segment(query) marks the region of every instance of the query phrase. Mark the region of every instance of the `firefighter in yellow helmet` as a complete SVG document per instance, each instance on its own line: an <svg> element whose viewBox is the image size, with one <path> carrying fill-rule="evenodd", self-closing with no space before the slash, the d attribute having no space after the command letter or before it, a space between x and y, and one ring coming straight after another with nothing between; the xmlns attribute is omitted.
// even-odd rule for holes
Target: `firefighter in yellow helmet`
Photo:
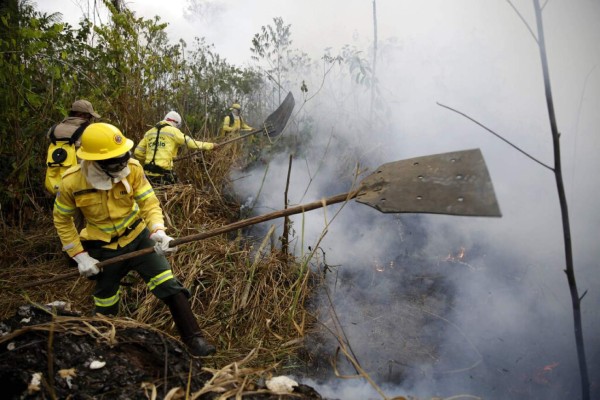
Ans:
<svg viewBox="0 0 600 400"><path fill-rule="evenodd" d="M228 115L224 117L222 125L221 134L224 135L231 133L236 133L242 131L250 131L255 129L245 123L241 116L241 106L237 103L233 103L229 110L230 111Z"/></svg>
<svg viewBox="0 0 600 400"><path fill-rule="evenodd" d="M119 308L119 294L120 280L134 269L146 283L148 290L168 305L177 328L185 345L193 356L206 356L215 352L215 347L202 338L199 327L188 301L189 293L174 276L165 254L177 249L168 245L173 239L166 234L162 210L152 187L147 180L139 162L129 157L134 143L125 137L116 126L104 123L93 123L88 126L83 133L77 155L82 161L64 174L55 202L53 211L54 223L65 251L77 262L80 274L95 280L96 284L93 296L96 312L106 315L116 315ZM117 263L108 265L99 270L97 262L149 247L154 247L154 252ZM73 216L78 208L86 219L86 227L78 233L73 222Z"/></svg>
<svg viewBox="0 0 600 400"><path fill-rule="evenodd" d="M181 115L173 110L166 114L165 118L145 133L143 138L135 149L134 153L134 157L142 163L147 176L151 183L155 185L168 184L172 184L176 182L176 178L173 172L173 160L177 155L179 147L184 146L190 149L211 150L215 148L215 143L197 141L181 132L180 129L182 121Z"/></svg>

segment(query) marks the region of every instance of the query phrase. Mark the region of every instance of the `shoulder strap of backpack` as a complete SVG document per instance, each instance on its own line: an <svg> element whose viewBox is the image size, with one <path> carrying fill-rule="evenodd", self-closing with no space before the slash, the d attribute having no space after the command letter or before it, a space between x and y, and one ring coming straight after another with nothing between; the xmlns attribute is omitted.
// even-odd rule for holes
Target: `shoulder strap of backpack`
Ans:
<svg viewBox="0 0 600 400"><path fill-rule="evenodd" d="M90 123L89 122L85 122L76 129L69 140L69 144L72 145L79 140L83 132L87 127Z"/></svg>
<svg viewBox="0 0 600 400"><path fill-rule="evenodd" d="M234 113L230 113L229 116L229 125L230 127L234 125L234 121L235 121L233 114Z"/></svg>
<svg viewBox="0 0 600 400"><path fill-rule="evenodd" d="M49 139L50 139L53 145L57 145L56 144L57 139L54 132L57 125L58 124L56 124L51 127L49 135Z"/></svg>
<svg viewBox="0 0 600 400"><path fill-rule="evenodd" d="M158 147L159 141L160 132L162 128L169 125L169 124L160 122L154 126L157 128L155 143L155 147L152 159L149 163L150 164L154 165L155 163L155 159Z"/></svg>

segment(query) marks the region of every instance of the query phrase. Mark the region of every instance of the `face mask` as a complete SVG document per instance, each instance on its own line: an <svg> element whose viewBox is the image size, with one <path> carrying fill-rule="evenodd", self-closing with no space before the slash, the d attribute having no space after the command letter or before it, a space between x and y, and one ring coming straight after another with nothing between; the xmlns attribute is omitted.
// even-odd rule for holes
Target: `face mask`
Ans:
<svg viewBox="0 0 600 400"><path fill-rule="evenodd" d="M130 153L126 152L124 155L104 160L98 160L96 161L102 170L109 174L113 173L117 173L124 169L127 165L127 163L130 158Z"/></svg>

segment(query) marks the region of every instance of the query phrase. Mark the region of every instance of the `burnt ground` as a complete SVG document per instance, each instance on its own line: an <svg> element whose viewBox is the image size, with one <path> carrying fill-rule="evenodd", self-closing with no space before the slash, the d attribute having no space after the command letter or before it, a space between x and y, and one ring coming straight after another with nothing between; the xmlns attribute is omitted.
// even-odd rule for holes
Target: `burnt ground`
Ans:
<svg viewBox="0 0 600 400"><path fill-rule="evenodd" d="M266 388L263 378L252 379L252 370L239 367L217 371L203 368L202 360L191 358L183 349L179 341L157 330L141 326L133 321L120 322L101 318L84 318L73 312L52 310L28 305L20 307L15 316L0 323L0 386L2 399L116 399L185 398L185 391L199 399L215 399L229 392L234 398L237 392L245 399L321 399L320 395L310 387L302 384L295 385L293 394L278 395L271 392ZM247 376L234 376L245 371ZM103 367L92 369L99 362Z"/></svg>

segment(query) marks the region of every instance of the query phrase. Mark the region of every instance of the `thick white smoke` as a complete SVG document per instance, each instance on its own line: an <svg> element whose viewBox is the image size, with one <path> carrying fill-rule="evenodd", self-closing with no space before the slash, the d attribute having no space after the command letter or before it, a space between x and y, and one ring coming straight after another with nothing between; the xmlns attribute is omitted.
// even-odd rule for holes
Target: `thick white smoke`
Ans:
<svg viewBox="0 0 600 400"><path fill-rule="evenodd" d="M435 104L442 103L469 115L548 166L553 168L553 153L538 50L534 39L508 4L496 4L492 10L469 1L467 9L436 1L437 8L418 31L398 38L394 46L381 48L377 73L383 101L375 121L369 120L370 92L353 84L340 72L329 75L324 89L302 110L316 121L299 157L294 158L289 199L293 205L347 191L355 160L371 170L383 163L416 156L480 147L486 159L503 215L500 219L441 216L385 216L363 205L348 204L336 217L320 245L329 265L339 266L328 273L329 289L338 318L361 365L382 384L398 383L390 394L450 395L464 393L491 399L520 398L556 399L579 396L578 373L570 297L565 276L561 217L553 173L465 118ZM592 307L599 299L596 266L600 253L595 243L599 183L597 178L598 118L593 111L599 103L600 72L593 69L600 56L598 49L591 43L593 24L588 13L598 13L598 7L590 4L550 2L545 10L546 36L555 103L561 136L562 156L569 201L577 277L581 294L588 290L583 306L584 328L590 371L597 371L600 362L596 335L600 322ZM271 160L258 203L258 213L282 208L289 154L282 154ZM296 255L304 254L314 245L339 205L294 217ZM240 192L255 196L258 182L249 178L238 181ZM535 30L531 2L520 1L517 6ZM323 296L320 316L326 325L333 326L327 297ZM330 343L310 343L320 350L332 352L337 343L332 337ZM339 362L346 373L353 373L353 367ZM262 180L264 170L256 170L251 175ZM386 3L380 2L379 11L385 13Z"/></svg>

